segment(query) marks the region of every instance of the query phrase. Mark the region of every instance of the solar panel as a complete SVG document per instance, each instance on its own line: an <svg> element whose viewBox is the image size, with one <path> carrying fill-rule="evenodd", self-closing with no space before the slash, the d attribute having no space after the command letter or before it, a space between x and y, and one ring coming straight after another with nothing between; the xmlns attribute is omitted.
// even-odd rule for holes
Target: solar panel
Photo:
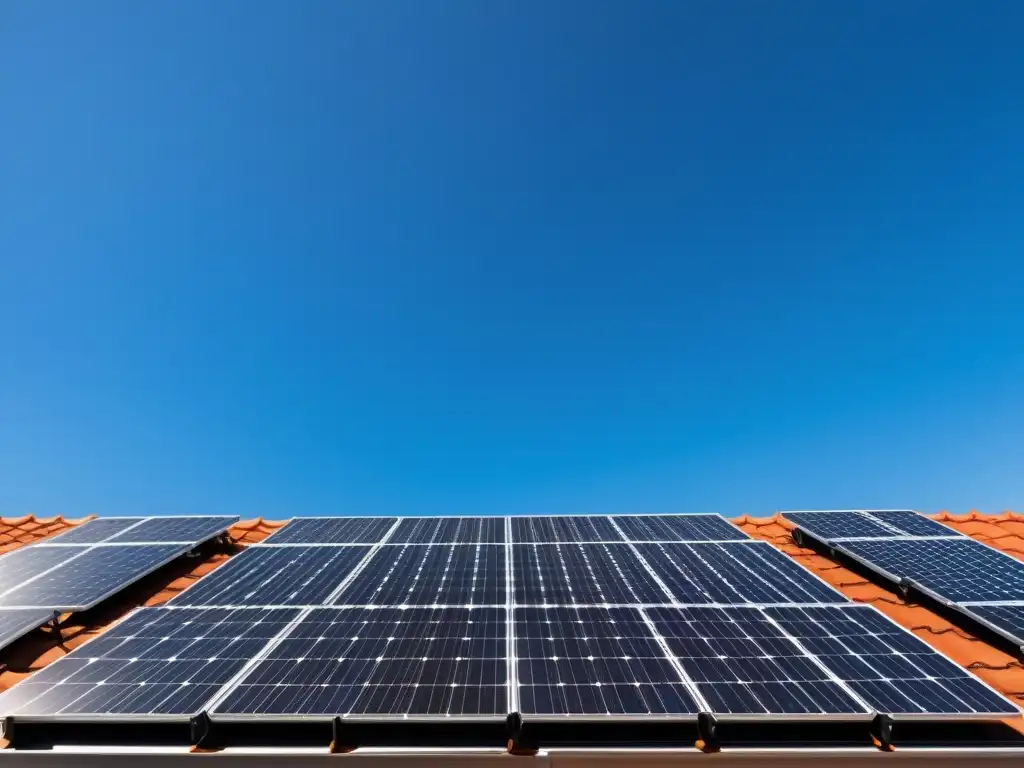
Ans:
<svg viewBox="0 0 1024 768"><path fill-rule="evenodd" d="M215 716L383 716L504 717L508 711L505 610L490 609L341 609L314 609L212 709Z"/></svg>
<svg viewBox="0 0 1024 768"><path fill-rule="evenodd" d="M38 628L52 619L54 614L50 611L35 609L2 609L0 613L0 647L6 646L34 629Z"/></svg>
<svg viewBox="0 0 1024 768"><path fill-rule="evenodd" d="M650 603L663 603L671 599L636 556L628 544L566 544L516 545L512 547L515 578L515 602L519 605L576 605Z"/></svg>
<svg viewBox="0 0 1024 768"><path fill-rule="evenodd" d="M0 596L0 607L46 607L62 611L85 610L182 553L181 545L145 545L126 547L99 546L89 549L63 565L40 575ZM67 560L69 550L78 548L37 545L25 551L57 552Z"/></svg>
<svg viewBox="0 0 1024 768"><path fill-rule="evenodd" d="M37 545L9 552L0 557L0 604L2 604L2 596L15 590L30 580L43 574L86 552L88 546L72 547L45 547Z"/></svg>
<svg viewBox="0 0 1024 768"><path fill-rule="evenodd" d="M363 517L364 518L350 517L346 518L295 518L264 540L263 544L315 544L380 543L399 518Z"/></svg>
<svg viewBox="0 0 1024 768"><path fill-rule="evenodd" d="M811 656L786 637L761 609L753 608L652 608L647 610L654 628L664 639L670 652L713 712L729 715L853 715L866 713L870 710L846 689L841 682Z"/></svg>
<svg viewBox="0 0 1024 768"><path fill-rule="evenodd" d="M1024 601L1024 563L971 539L963 537L955 539L899 539L844 542L843 549L872 566L896 578L906 577L945 599L955 602L995 602Z"/></svg>
<svg viewBox="0 0 1024 768"><path fill-rule="evenodd" d="M654 542L667 541L712 541L749 540L748 536L741 530L717 514L696 514L692 515L639 515L617 516L610 518L627 540L638 542L650 541Z"/></svg>
<svg viewBox="0 0 1024 768"><path fill-rule="evenodd" d="M1019 715L1021 711L979 680L870 606L845 606L841 607L796 607L764 609L764 613L788 636L796 640L817 658L874 710L896 715Z"/></svg>
<svg viewBox="0 0 1024 768"><path fill-rule="evenodd" d="M378 548L360 573L359 578L342 591L333 602L340 605L500 605L506 603L505 582L505 547L500 545L477 545L439 544L426 546L406 545L386 545Z"/></svg>
<svg viewBox="0 0 1024 768"><path fill-rule="evenodd" d="M856 511L823 511L821 512L784 512L783 516L811 534L826 541L865 537L883 538L899 535L898 531L884 525L879 521L873 520Z"/></svg>
<svg viewBox="0 0 1024 768"><path fill-rule="evenodd" d="M786 512L782 515L810 534L824 541L840 541L858 538L890 538L896 536L931 536L962 537L958 532L916 512L905 510L877 511L848 510L841 511Z"/></svg>
<svg viewBox="0 0 1024 768"><path fill-rule="evenodd" d="M69 716L189 716L196 713L257 654L297 616L298 610L221 610L144 608L128 616L124 621L0 695L0 712L10 715Z"/></svg>
<svg viewBox="0 0 1024 768"><path fill-rule="evenodd" d="M637 544L636 549L656 576L665 584L677 603L688 604L720 603L724 604L821 603L847 602L844 596L766 542L749 542L731 543L692 543Z"/></svg>
<svg viewBox="0 0 1024 768"><path fill-rule="evenodd" d="M953 529L916 512L904 510L894 511L872 511L868 513L871 517L897 529L903 534L911 536L962 536L959 532Z"/></svg>
<svg viewBox="0 0 1024 768"><path fill-rule="evenodd" d="M59 534L47 540L47 543L74 544L89 544L103 542L110 537L142 522L146 518L136 517L129 518L95 518Z"/></svg>
<svg viewBox="0 0 1024 768"><path fill-rule="evenodd" d="M107 539L107 543L167 543L178 542L183 543L202 542L222 532L231 525L238 521L238 517L184 517L149 518L132 527L112 535Z"/></svg>
<svg viewBox="0 0 1024 768"><path fill-rule="evenodd" d="M366 546L340 546L295 546L281 547L259 546L250 547L172 599L168 605L176 606L303 606L323 604L372 550Z"/></svg>
<svg viewBox="0 0 1024 768"><path fill-rule="evenodd" d="M517 543L600 542L617 542L623 539L608 517L562 516L537 516L535 517L511 517L512 542Z"/></svg>
<svg viewBox="0 0 1024 768"><path fill-rule="evenodd" d="M505 518L488 517L476 518L460 517L458 518L410 518L402 519L388 540L388 544L418 543L422 544L437 543L472 544L476 543L493 544L505 544Z"/></svg>
<svg viewBox="0 0 1024 768"><path fill-rule="evenodd" d="M632 608L579 607L575 608L515 608L516 661L520 710L526 716L603 715L692 715L700 710L691 693L638 611Z"/></svg>
<svg viewBox="0 0 1024 768"><path fill-rule="evenodd" d="M998 632L1019 645L1024 647L1024 605L1018 604L1016 605L987 605L981 606L975 605L963 606L966 612L985 623Z"/></svg>

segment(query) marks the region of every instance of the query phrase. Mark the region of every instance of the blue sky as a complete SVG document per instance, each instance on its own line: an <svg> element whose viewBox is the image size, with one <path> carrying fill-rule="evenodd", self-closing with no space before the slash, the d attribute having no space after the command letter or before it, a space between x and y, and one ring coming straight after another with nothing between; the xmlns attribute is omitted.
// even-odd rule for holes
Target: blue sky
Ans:
<svg viewBox="0 0 1024 768"><path fill-rule="evenodd" d="M0 31L0 513L451 514L664 511L768 512L803 507L1024 508L1024 144L1022 5L1010 3L628 2L406 2L5 3Z"/></svg>

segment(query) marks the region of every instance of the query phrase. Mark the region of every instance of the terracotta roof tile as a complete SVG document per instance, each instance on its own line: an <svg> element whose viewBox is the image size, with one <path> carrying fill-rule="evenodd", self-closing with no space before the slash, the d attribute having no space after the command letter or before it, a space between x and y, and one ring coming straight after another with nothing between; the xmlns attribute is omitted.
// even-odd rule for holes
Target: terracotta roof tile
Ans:
<svg viewBox="0 0 1024 768"><path fill-rule="evenodd" d="M769 518L752 518L748 516L732 520L751 536L769 542L837 588L853 600L873 605L885 614L1019 704L1024 707L1024 667L1019 660L990 645L947 621L921 605L903 600L898 595L883 588L814 551L797 546L791 537L792 523L776 515ZM1024 559L1024 516L1011 513L988 515L972 512L965 515L939 514L933 518L960 532ZM1024 723L1018 718L1008 723L1024 733Z"/></svg>
<svg viewBox="0 0 1024 768"><path fill-rule="evenodd" d="M49 518L39 518L29 515L18 518L0 518L0 553L2 553L56 534L92 518L87 517L76 520L68 520L60 516Z"/></svg>

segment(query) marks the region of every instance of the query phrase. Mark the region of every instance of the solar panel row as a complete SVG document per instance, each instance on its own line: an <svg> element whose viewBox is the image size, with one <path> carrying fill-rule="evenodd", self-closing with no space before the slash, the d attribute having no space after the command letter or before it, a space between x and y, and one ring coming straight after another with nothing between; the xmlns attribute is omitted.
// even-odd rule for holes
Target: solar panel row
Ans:
<svg viewBox="0 0 1024 768"><path fill-rule="evenodd" d="M1014 705L868 606L857 606L766 543L733 536L728 522L708 516L685 522L655 518L497 518L296 520L259 546L252 546L179 595L165 608L146 608L0 697L0 714L50 718L187 717L204 710L215 719L332 717L371 718L502 718L512 709L534 718L645 716L691 718L703 710L738 719L772 716L868 718L877 711L909 717L990 717L1017 714Z"/></svg>
<svg viewBox="0 0 1024 768"><path fill-rule="evenodd" d="M803 602L829 603L844 602L844 597L764 541L719 543L610 544L436 545L326 546L251 547L173 599L172 606L225 606L396 605L419 606L448 605L503 605L507 603L506 559L511 551L516 604L525 605L653 604L769 604ZM359 567L358 579L348 578Z"/></svg>
<svg viewBox="0 0 1024 768"><path fill-rule="evenodd" d="M189 716L201 710L228 719L273 716L504 717L511 701L504 610L488 608L382 609L146 609L135 614L81 651L65 657L1 697L3 712L23 716ZM514 615L516 695L522 714L537 717L633 715L690 716L705 710L725 716L869 716L876 711L904 716L1017 714L1015 708L976 679L868 606L757 608L518 608Z"/></svg>
<svg viewBox="0 0 1024 768"><path fill-rule="evenodd" d="M265 540L264 545L299 544L374 544L384 542L394 544L427 544L436 543L459 544L506 544L505 518L496 517L406 518L365 517L361 518L296 518ZM670 542L747 540L746 534L718 514L690 515L569 516L533 516L511 517L511 543L589 543L635 541Z"/></svg>

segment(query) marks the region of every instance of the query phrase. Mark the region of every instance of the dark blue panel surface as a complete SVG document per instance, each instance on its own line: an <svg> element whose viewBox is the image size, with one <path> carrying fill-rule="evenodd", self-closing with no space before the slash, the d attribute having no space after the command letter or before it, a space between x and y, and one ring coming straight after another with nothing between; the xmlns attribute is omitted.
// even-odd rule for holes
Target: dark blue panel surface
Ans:
<svg viewBox="0 0 1024 768"><path fill-rule="evenodd" d="M12 610L0 610L0 647L4 647L28 632L43 625L53 618L53 612L45 610L29 609L16 609Z"/></svg>
<svg viewBox="0 0 1024 768"><path fill-rule="evenodd" d="M494 609L448 609L321 609L311 612L270 652L214 710L214 715L261 715L474 716L504 717L508 713L505 610Z"/></svg>
<svg viewBox="0 0 1024 768"><path fill-rule="evenodd" d="M333 602L339 605L500 605L506 602L505 579L505 547L501 545L386 545L379 548L356 579Z"/></svg>
<svg viewBox="0 0 1024 768"><path fill-rule="evenodd" d="M321 605L372 550L366 546L332 546L328 547L306 546L272 547L257 546L248 548L174 598L170 604L177 606L229 605L236 606L262 606Z"/></svg>
<svg viewBox="0 0 1024 768"><path fill-rule="evenodd" d="M515 631L520 710L524 715L679 715L696 713L698 709L688 689L636 609L589 608L517 608L515 612Z"/></svg>
<svg viewBox="0 0 1024 768"><path fill-rule="evenodd" d="M664 603L670 599L648 572L627 544L541 544L513 546L515 590L515 602L520 605L577 605L647 603Z"/></svg>
<svg viewBox="0 0 1024 768"><path fill-rule="evenodd" d="M782 714L816 716L867 713L867 708L852 696L810 657L780 631L759 608L650 608L647 613L688 676L716 713L738 715Z"/></svg>
<svg viewBox="0 0 1024 768"><path fill-rule="evenodd" d="M784 512L783 516L817 538L827 541L851 538L866 537L885 538L899 535L898 531L892 529L856 511L826 511L822 512Z"/></svg>
<svg viewBox="0 0 1024 768"><path fill-rule="evenodd" d="M916 512L904 510L896 510L892 511L872 511L867 514L871 517L878 520L899 530L902 534L910 536L960 536L959 532L936 521L930 519Z"/></svg>
<svg viewBox="0 0 1024 768"><path fill-rule="evenodd" d="M771 608L763 610L787 635L796 639L875 711L896 715L952 714L957 715L1019 715L1018 709L974 677L910 633L898 627L871 606L846 606L840 607Z"/></svg>
<svg viewBox="0 0 1024 768"><path fill-rule="evenodd" d="M537 516L535 517L511 517L512 539L514 543L598 542L617 542L623 539L607 517L591 516L568 516L554 517Z"/></svg>
<svg viewBox="0 0 1024 768"><path fill-rule="evenodd" d="M618 516L611 518L629 541L712 541L745 540L750 539L744 532L718 514L700 514L698 515L638 515Z"/></svg>
<svg viewBox="0 0 1024 768"><path fill-rule="evenodd" d="M1024 605L992 605L988 606L967 606L966 610L994 626L1002 633L1019 644L1024 646Z"/></svg>
<svg viewBox="0 0 1024 768"><path fill-rule="evenodd" d="M96 639L79 647L0 696L0 711L5 715L64 716L75 715L188 717L198 712L233 676L299 613L293 610L180 610L149 608L138 611Z"/></svg>
<svg viewBox="0 0 1024 768"><path fill-rule="evenodd" d="M953 602L989 601L994 602L1024 601L1024 563L976 541L964 537L950 540L885 540L844 542L842 548L896 577L907 577Z"/></svg>
<svg viewBox="0 0 1024 768"><path fill-rule="evenodd" d="M49 547L32 546L12 551L0 556L0 592L14 590L27 581L78 556L87 551L88 546L58 547ZM0 605L4 599L0 596Z"/></svg>
<svg viewBox="0 0 1024 768"><path fill-rule="evenodd" d="M90 607L187 550L188 546L172 545L148 545L124 547L102 546L92 548L61 566L3 595L0 599L0 606L37 607L65 610L82 610ZM74 547L49 547L45 545L36 545L24 551L55 553L66 559L80 548Z"/></svg>
<svg viewBox="0 0 1024 768"><path fill-rule="evenodd" d="M151 543L174 542L198 544L226 530L229 526L238 521L238 517L208 516L210 517L177 517L151 518L134 527L111 536L106 542L115 544L124 543Z"/></svg>
<svg viewBox="0 0 1024 768"><path fill-rule="evenodd" d="M265 540L263 544L344 544L379 543L395 523L398 518L364 517L350 517L348 518L300 518L292 520Z"/></svg>
<svg viewBox="0 0 1024 768"><path fill-rule="evenodd" d="M89 544L102 542L114 535L120 533L144 520L141 516L130 518L95 518L47 540L47 543L74 544Z"/></svg>
<svg viewBox="0 0 1024 768"><path fill-rule="evenodd" d="M668 601L689 604L714 603L736 604L807 603L847 603L846 598L766 542L745 542L712 544L690 543L636 544L637 549L657 576L665 583L676 599Z"/></svg>
<svg viewBox="0 0 1024 768"><path fill-rule="evenodd" d="M505 543L505 519L499 517L413 518L403 519L388 540L388 544L420 543L463 544L485 543L500 544Z"/></svg>

